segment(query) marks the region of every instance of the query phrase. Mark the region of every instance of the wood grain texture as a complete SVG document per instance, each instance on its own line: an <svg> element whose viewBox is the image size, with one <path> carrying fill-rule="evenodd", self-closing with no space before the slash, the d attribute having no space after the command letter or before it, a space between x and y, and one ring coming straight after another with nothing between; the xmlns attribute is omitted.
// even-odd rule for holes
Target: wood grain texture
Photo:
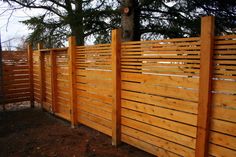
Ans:
<svg viewBox="0 0 236 157"><path fill-rule="evenodd" d="M51 90L52 94L52 112L55 113L57 112L56 100L57 96L56 97L57 92L56 83L57 85L56 76L56 53L55 55L56 51L55 50L51 50L50 53L51 70L51 86L52 92Z"/></svg>
<svg viewBox="0 0 236 157"><path fill-rule="evenodd" d="M214 42L214 17L210 16L207 16L202 18L201 31L201 47L200 72L199 93L198 117L197 130L196 154L194 155L197 157L207 157L208 155L208 144L209 136L210 124L211 106L212 96L211 92L212 88L212 62Z"/></svg>
<svg viewBox="0 0 236 157"><path fill-rule="evenodd" d="M33 106L33 85L32 78L33 80L32 65L32 50L31 48L24 51L2 51L2 60L1 60L3 76L2 75L1 92L2 95L0 103L2 104L18 102L25 101L30 101L31 103L32 108Z"/></svg>
<svg viewBox="0 0 236 157"><path fill-rule="evenodd" d="M43 48L43 45L40 43L38 43L37 48L38 48L39 58L39 76L40 86L39 84L40 88L40 104L42 109L43 107L43 96L44 98L43 93L44 93L43 88L43 77L44 73L43 66L44 62L43 57L43 53L39 50Z"/></svg>
<svg viewBox="0 0 236 157"><path fill-rule="evenodd" d="M69 46L68 52L69 62L69 79L70 95L71 115L71 123L72 127L75 127L77 124L77 106L76 90L76 73L75 62L76 46L76 42L75 37L70 37L68 38Z"/></svg>
<svg viewBox="0 0 236 157"><path fill-rule="evenodd" d="M121 141L121 72L120 61L121 53L120 49L121 43L121 30L119 29L115 29L117 30L112 30L112 85L113 90L112 94L113 98L112 109L112 145L113 145L117 146Z"/></svg>

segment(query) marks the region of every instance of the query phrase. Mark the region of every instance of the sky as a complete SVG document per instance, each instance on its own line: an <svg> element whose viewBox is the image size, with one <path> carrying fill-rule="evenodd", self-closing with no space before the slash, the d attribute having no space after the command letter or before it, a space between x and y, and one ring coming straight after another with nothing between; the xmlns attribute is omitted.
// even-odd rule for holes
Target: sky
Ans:
<svg viewBox="0 0 236 157"><path fill-rule="evenodd" d="M5 11L9 8L7 4L2 2L0 2L0 26L1 38L3 49L6 48L6 41L15 38L14 40L11 40L11 44L13 48L18 45L18 44L20 40L23 36L27 36L31 31L26 28L28 27L20 22L21 21L28 19L29 17L38 15L40 12L40 10L34 10L34 11L27 9L19 9L13 12L11 10Z"/></svg>

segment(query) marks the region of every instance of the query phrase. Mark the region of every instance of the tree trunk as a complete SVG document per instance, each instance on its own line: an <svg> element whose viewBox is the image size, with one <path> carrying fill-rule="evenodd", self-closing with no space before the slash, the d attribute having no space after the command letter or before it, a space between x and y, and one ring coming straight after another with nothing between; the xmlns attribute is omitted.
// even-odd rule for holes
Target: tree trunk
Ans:
<svg viewBox="0 0 236 157"><path fill-rule="evenodd" d="M72 36L75 36L76 38L76 44L79 46L84 45L84 36L83 19L83 12L82 3L84 2L80 1L76 1L75 6L75 10L74 10L70 13L68 10L68 15L70 20L69 20Z"/></svg>
<svg viewBox="0 0 236 157"><path fill-rule="evenodd" d="M73 34L71 35L76 37L76 44L79 46L83 46L84 44L84 35L82 22L80 22L76 24L76 22L72 23L74 24L70 24L71 29L72 33Z"/></svg>
<svg viewBox="0 0 236 157"><path fill-rule="evenodd" d="M122 9L121 20L122 36L122 40L125 41L136 41L140 40L141 35L140 30L140 11L139 4L137 0L123 0L122 3Z"/></svg>

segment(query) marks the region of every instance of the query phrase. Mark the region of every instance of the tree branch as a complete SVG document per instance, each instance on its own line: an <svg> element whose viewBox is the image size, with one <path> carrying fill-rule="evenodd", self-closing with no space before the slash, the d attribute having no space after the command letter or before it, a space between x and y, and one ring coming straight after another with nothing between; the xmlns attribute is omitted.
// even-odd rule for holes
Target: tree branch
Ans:
<svg viewBox="0 0 236 157"><path fill-rule="evenodd" d="M62 18L64 18L64 16L59 13L58 10L57 8L57 10L51 6L41 5L35 5L35 3L33 3L37 0L30 2L32 3L24 3L21 1L16 0L7 1L10 2L8 3L13 2L23 7L29 8L32 9L44 9L54 13L55 14Z"/></svg>

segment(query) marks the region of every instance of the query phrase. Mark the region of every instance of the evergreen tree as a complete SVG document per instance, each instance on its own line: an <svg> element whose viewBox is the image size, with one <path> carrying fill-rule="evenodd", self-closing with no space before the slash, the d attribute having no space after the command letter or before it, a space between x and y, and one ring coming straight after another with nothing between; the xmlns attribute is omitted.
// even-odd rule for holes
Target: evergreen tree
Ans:
<svg viewBox="0 0 236 157"><path fill-rule="evenodd" d="M43 41L46 45L46 47L55 47L62 46L64 42L67 35L72 35L76 37L77 45L84 45L84 40L92 35L96 35L97 34L102 35L106 38L108 38L107 33L109 29L116 27L119 22L119 15L117 11L113 9L115 4L110 0L46 0L3 0L8 3L11 8L17 8L22 7L32 9L32 11L35 9L41 9L42 11L41 15L29 19L23 22L33 31L29 36L29 40L35 43L36 42Z"/></svg>
<svg viewBox="0 0 236 157"><path fill-rule="evenodd" d="M163 0L121 0L122 16L122 20L123 36L124 40L139 40L140 38L145 39L150 39L162 37L169 38L182 37L195 36L199 36L200 32L200 17L207 15L211 15L216 16L217 34L221 34L236 33L236 1L228 0Z"/></svg>

